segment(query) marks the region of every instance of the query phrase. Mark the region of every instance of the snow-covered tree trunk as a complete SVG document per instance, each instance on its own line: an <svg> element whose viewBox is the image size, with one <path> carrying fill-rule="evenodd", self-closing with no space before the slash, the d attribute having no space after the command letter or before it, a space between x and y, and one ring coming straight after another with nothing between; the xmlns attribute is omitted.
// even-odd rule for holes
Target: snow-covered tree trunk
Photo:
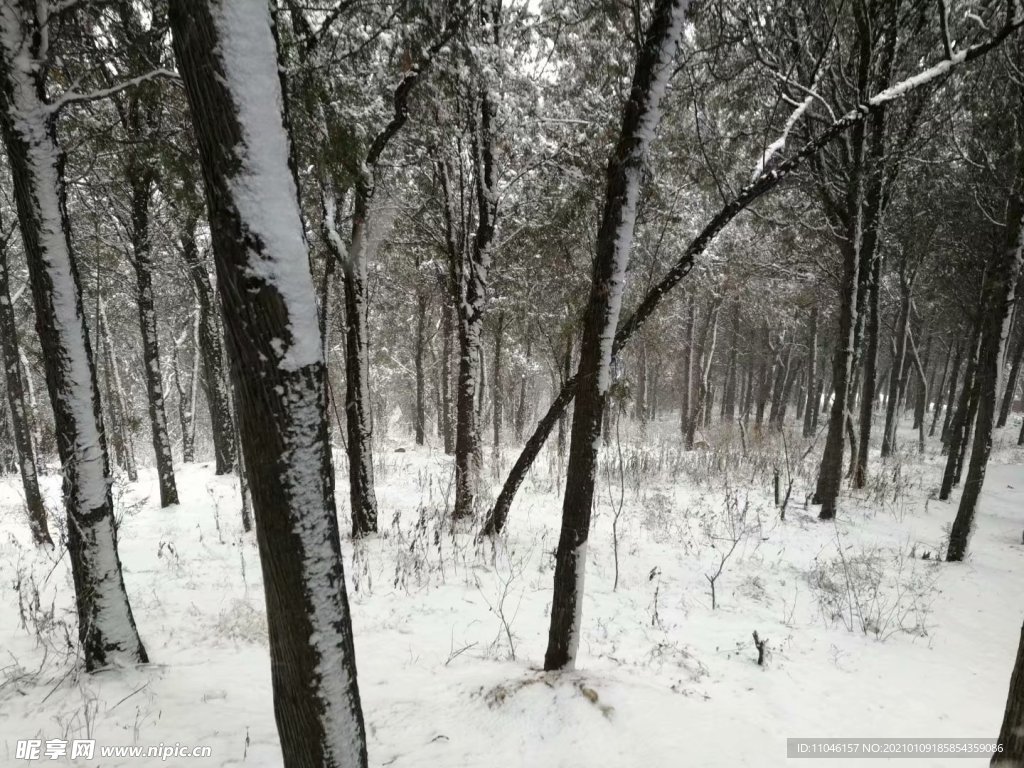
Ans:
<svg viewBox="0 0 1024 768"><path fill-rule="evenodd" d="M0 124L7 153L36 314L36 328L41 346L63 472L69 554L76 593L79 634L86 669L91 671L115 663L146 662L147 657L137 631L122 576L109 482L108 460L89 336L86 329L77 264L71 244L61 149L57 143L55 110L43 97L50 60L46 5L22 0L1 0L0 11Z"/></svg>
<svg viewBox="0 0 1024 768"><path fill-rule="evenodd" d="M30 528L35 544L53 546L47 523L46 512L39 486L30 422L24 398L24 391L19 354L14 309L11 299L6 243L0 242L0 349L4 370L8 404L11 417L11 429L17 456L17 465L21 476Z"/></svg>
<svg viewBox="0 0 1024 768"><path fill-rule="evenodd" d="M175 52L192 115L204 177L218 280L240 419L241 445L251 490L266 599L275 712L286 768L367 765L366 741L357 683L352 630L341 555L326 413L326 374L315 297L285 118L275 39L267 3L206 0L173 0L170 14Z"/></svg>
<svg viewBox="0 0 1024 768"><path fill-rule="evenodd" d="M131 195L131 222L132 262L136 277L136 298L142 342L142 355L152 442L157 473L161 508L178 504L178 497L173 468L173 459L167 425L164 393L161 369L153 286L149 216L154 170L137 165L129 171ZM136 157L135 163L147 162Z"/></svg>
<svg viewBox="0 0 1024 768"><path fill-rule="evenodd" d="M549 637L544 666L547 671L573 667L579 645L587 545L593 501L598 444L604 405L610 382L610 367L635 225L644 158L660 120L660 104L672 70L675 53L683 27L687 0L658 0L637 62L617 144L608 162L604 208L597 237L590 295L584 320L561 529L557 551Z"/></svg>
<svg viewBox="0 0 1024 768"><path fill-rule="evenodd" d="M235 428L233 424L232 409L223 357L222 334L217 322L217 304L206 263L200 256L195 238L196 219L189 219L181 231L180 243L184 260L192 279L198 307L198 349L202 362L206 398L209 411L215 459L215 475L229 474L234 468L236 459Z"/></svg>

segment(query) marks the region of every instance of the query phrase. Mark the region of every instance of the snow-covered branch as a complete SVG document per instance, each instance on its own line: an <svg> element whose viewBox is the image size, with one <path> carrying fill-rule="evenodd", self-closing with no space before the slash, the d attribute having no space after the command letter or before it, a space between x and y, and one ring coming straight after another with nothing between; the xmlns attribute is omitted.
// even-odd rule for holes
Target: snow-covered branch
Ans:
<svg viewBox="0 0 1024 768"><path fill-rule="evenodd" d="M104 99L126 90L133 88L143 83L159 79L166 79L174 81L181 81L176 71L161 68L150 71L108 87L85 93L73 91L66 91L46 106L46 111L50 114L55 114L65 107L74 104L96 101Z"/></svg>

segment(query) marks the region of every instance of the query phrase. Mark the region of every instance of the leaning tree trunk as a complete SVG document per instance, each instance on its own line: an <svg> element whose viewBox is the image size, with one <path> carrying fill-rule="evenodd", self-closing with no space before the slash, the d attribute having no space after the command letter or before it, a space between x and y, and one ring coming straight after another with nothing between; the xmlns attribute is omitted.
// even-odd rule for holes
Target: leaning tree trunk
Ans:
<svg viewBox="0 0 1024 768"><path fill-rule="evenodd" d="M997 262L987 273L984 304L981 308L982 326L982 340L976 375L977 416L970 462L957 514L950 533L947 561L959 561L964 558L992 447L992 437L1001 364L1015 298L1015 289L1024 256L1024 125L1017 125L1017 175L1007 208L1007 238ZM1018 120L1024 120L1024 108L1018 113ZM1020 105L1024 107L1024 86Z"/></svg>
<svg viewBox="0 0 1024 768"><path fill-rule="evenodd" d="M217 304L206 263L199 253L195 238L195 219L186 223L181 232L181 245L183 257L192 278L198 307L198 336L199 352L202 359L206 397L209 411L215 458L215 475L229 474L235 467L236 453L232 408L223 358L222 335L217 322Z"/></svg>
<svg viewBox="0 0 1024 768"><path fill-rule="evenodd" d="M275 713L286 768L354 767L367 765L366 739L356 678L353 637L342 562L326 410L326 372L315 297L282 101L276 45L267 4L208 0L172 0L170 10L174 49L192 116L204 178L218 282L239 413L242 450L251 490L266 600Z"/></svg>
<svg viewBox="0 0 1024 768"><path fill-rule="evenodd" d="M1022 626L1021 637L1014 666L1012 671L1004 716L997 743L999 747L992 757L990 765L994 767L1007 768L1019 768L1024 765L1024 626Z"/></svg>
<svg viewBox="0 0 1024 768"><path fill-rule="evenodd" d="M161 508L178 504L178 497L174 474L170 439L168 434L160 360L154 297L149 226L149 207L152 184L152 170L131 171L132 262L136 276L136 297L142 343L142 355L152 442L157 473Z"/></svg>
<svg viewBox="0 0 1024 768"><path fill-rule="evenodd" d="M1 11L4 31L0 38L0 124L7 153L36 314L36 330L40 341L64 478L64 497L68 520L67 543L75 589L79 639L86 669L93 671L111 664L147 662L147 655L139 637L123 581L110 488L108 459L92 351L85 321L79 275L71 240L63 172L64 158L57 141L55 110L43 100L50 64L43 27L50 19L38 17L46 5L6 2Z"/></svg>
<svg viewBox="0 0 1024 768"><path fill-rule="evenodd" d="M617 146L608 163L604 212L598 234L590 295L584 321L561 530L557 551L549 637L544 666L547 671L573 667L578 648L582 613L583 585L596 467L597 447L606 395L610 384L610 365L632 241L644 158L660 117L659 104L670 74L687 4L686 0L658 0L638 60Z"/></svg>
<svg viewBox="0 0 1024 768"><path fill-rule="evenodd" d="M10 294L6 244L0 241L0 349L2 353L8 404L11 416L11 425L17 457L17 465L21 475L30 530L36 545L54 545L48 529L45 508L39 486L29 418L24 398L24 389L18 352L17 332L13 305Z"/></svg>

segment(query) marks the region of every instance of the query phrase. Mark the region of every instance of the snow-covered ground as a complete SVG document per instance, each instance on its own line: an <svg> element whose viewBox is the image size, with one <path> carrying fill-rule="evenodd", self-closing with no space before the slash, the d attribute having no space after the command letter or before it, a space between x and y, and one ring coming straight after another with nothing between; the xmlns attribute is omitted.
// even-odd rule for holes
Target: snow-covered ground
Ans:
<svg viewBox="0 0 1024 768"><path fill-rule="evenodd" d="M604 452L588 565L582 647L576 673L542 674L562 489L557 458L545 452L512 511L505 541L476 545L470 531L452 534L445 522L452 467L442 452L391 441L377 448L381 534L344 551L372 766L768 766L785 764L787 737L994 737L998 732L1024 610L1024 452L1012 446L1020 425L1008 427L990 466L969 559L961 565L935 561L956 505L933 499L942 468L938 456L915 457L909 430L901 459L873 466L870 488L844 500L837 525L821 523L804 505L812 459L797 476L784 522L771 501L772 466L781 464L783 494L787 477L783 456L803 453L799 440L752 446L741 461L738 441L719 436L711 450L681 453L670 423L652 425L644 441L635 436ZM206 464L177 467L181 506L160 510L154 475L116 488L125 579L151 665L85 676L74 665L71 577L67 559L32 549L14 476L0 481L0 766L16 765L18 739L95 739L100 745L209 745L214 756L178 763L217 766L279 766L280 760L272 708L261 576L254 538L242 534L235 479L215 476ZM172 764L144 758L97 759L84 765L125 766ZM910 765L987 765L987 757L965 760L917 759ZM49 507L59 509L59 477L45 478ZM343 531L348 529L345 478L337 479ZM754 631L767 640L767 663L757 666ZM709 579L734 544L715 583L716 608L712 609ZM500 476L515 456L509 448ZM832 763L802 759L797 766Z"/></svg>

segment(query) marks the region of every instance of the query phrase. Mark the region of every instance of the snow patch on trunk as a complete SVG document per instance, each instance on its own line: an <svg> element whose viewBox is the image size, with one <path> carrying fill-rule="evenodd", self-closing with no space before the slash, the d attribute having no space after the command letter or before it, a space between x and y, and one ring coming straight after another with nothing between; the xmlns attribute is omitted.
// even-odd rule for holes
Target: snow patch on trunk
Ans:
<svg viewBox="0 0 1024 768"><path fill-rule="evenodd" d="M239 210L240 218L249 235L264 244L261 251L250 249L250 270L277 290L287 308L291 338L280 348L278 364L283 370L294 370L322 361L314 290L309 270L296 267L307 263L308 255L295 180L290 167L288 137L282 120L283 98L277 66L277 48L272 30L268 3L227 1L219 4L214 17L217 28L221 59L228 85L237 109L243 139L234 149L242 167L232 177L232 193Z"/></svg>

